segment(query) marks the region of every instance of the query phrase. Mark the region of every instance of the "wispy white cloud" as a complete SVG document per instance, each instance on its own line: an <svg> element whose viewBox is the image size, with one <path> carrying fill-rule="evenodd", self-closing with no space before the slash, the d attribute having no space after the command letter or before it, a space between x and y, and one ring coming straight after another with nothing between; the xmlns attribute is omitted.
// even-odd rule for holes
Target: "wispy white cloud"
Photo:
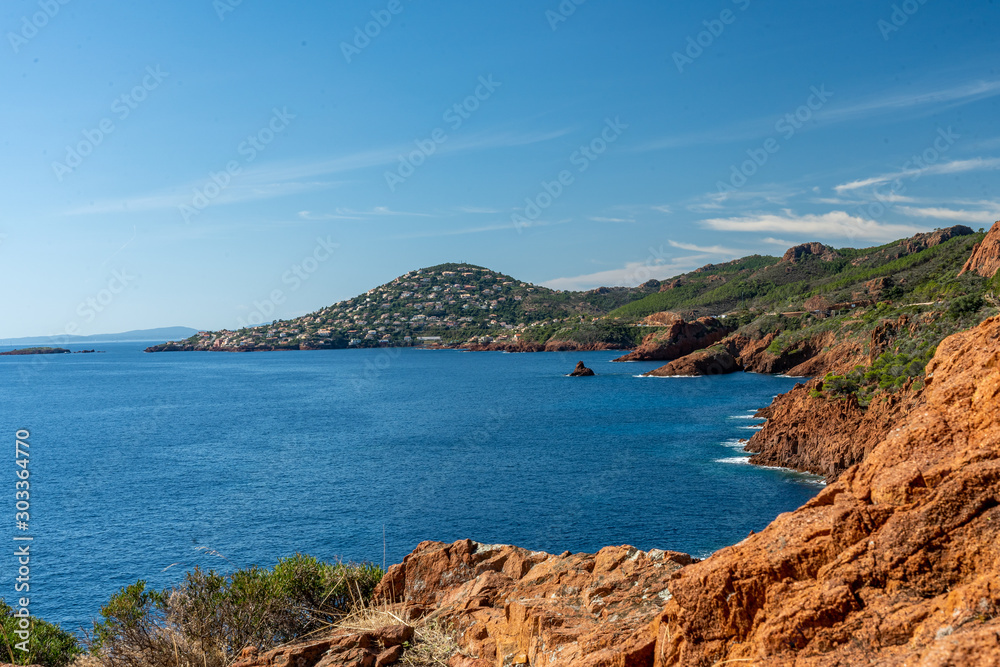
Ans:
<svg viewBox="0 0 1000 667"><path fill-rule="evenodd" d="M502 212L498 209L496 209L481 207L475 207L461 206L456 208L458 212L470 214L498 214Z"/></svg>
<svg viewBox="0 0 1000 667"><path fill-rule="evenodd" d="M913 207L905 206L897 208L900 212L913 217L928 218L961 222L988 224L1000 219L1000 206L987 210L973 211L969 210L934 207Z"/></svg>
<svg viewBox="0 0 1000 667"><path fill-rule="evenodd" d="M593 216L588 218L589 220L597 222L616 223L632 223L636 222L635 219L629 218L621 218L607 217Z"/></svg>
<svg viewBox="0 0 1000 667"><path fill-rule="evenodd" d="M746 253L742 250L734 249L716 245L714 246L699 246L694 244L678 242L669 239L668 243L672 247L689 251L715 255L720 255L736 257L741 256Z"/></svg>
<svg viewBox="0 0 1000 667"><path fill-rule="evenodd" d="M65 211L65 215L78 215L143 212L167 209L175 209L183 205L192 206L196 188L200 189L212 181L207 178L202 181L179 186L155 193L117 198L98 199L88 204L75 207ZM211 206L257 201L286 196L297 195L339 187L344 183L335 181L283 182L258 182L247 181L232 185L221 191L219 195L210 201Z"/></svg>
<svg viewBox="0 0 1000 667"><path fill-rule="evenodd" d="M761 240L762 242L768 244L780 246L786 248L792 247L795 244L789 241L772 237L766 237Z"/></svg>
<svg viewBox="0 0 1000 667"><path fill-rule="evenodd" d="M1000 158L986 158L978 157L972 159L951 161L922 167L897 171L838 185L833 188L840 194L851 191L880 185L904 178L915 178L926 175L938 175L960 173L972 171L994 170L1000 168Z"/></svg>
<svg viewBox="0 0 1000 667"><path fill-rule="evenodd" d="M802 190L797 190L778 185L770 185L757 189L744 189L725 191L708 192L696 198L685 207L690 211L697 213L708 213L723 210L729 206L738 206L742 209L753 207L769 205L786 205L792 198L802 194Z"/></svg>
<svg viewBox="0 0 1000 667"><path fill-rule="evenodd" d="M538 220L524 223L520 223L516 226L509 222L473 227L467 227L450 229L446 228L395 236L390 238L399 239L432 238L465 235L502 231L515 232L520 230L565 224L571 222L570 218L554 221L546 221Z"/></svg>
<svg viewBox="0 0 1000 667"><path fill-rule="evenodd" d="M381 206L366 210L360 210L338 207L333 213L316 213L307 210L298 212L299 219L312 221L335 220L352 220L357 221L377 217L439 217L433 214L414 212L395 211L387 207Z"/></svg>
<svg viewBox="0 0 1000 667"><path fill-rule="evenodd" d="M672 207L668 205L658 205L652 207L653 210L659 212L668 214L672 213Z"/></svg>
<svg viewBox="0 0 1000 667"><path fill-rule="evenodd" d="M836 102L828 104L816 113L814 117L818 125L830 124L886 114L895 114L923 107L931 111L938 110L943 106L952 107L988 98L1000 94L1000 80L976 80L943 88L913 92L892 92L839 106ZM638 152L673 149L691 146L724 144L756 139L776 133L775 124L791 108L773 115L740 121L735 123L661 137L632 148ZM834 100L845 99L838 91L834 91ZM804 98L810 93L803 92Z"/></svg>
<svg viewBox="0 0 1000 667"><path fill-rule="evenodd" d="M923 230L916 226L882 223L850 215L842 211L833 211L823 214L798 215L787 209L780 214L764 213L738 217L709 219L702 221L702 225L710 229L739 232L769 232L792 233L823 238L856 238L874 241L887 241L914 234Z"/></svg>
<svg viewBox="0 0 1000 667"><path fill-rule="evenodd" d="M822 120L846 120L886 113L897 113L904 110L920 106L936 106L944 104L953 106L957 103L965 104L1000 94L1000 80L976 80L941 89L916 92L894 92L843 106L831 106L821 111L818 115Z"/></svg>
<svg viewBox="0 0 1000 667"><path fill-rule="evenodd" d="M586 290L604 286L636 286L651 279L664 280L705 265L707 255L696 255L696 256L673 258L667 261L647 262L630 262L622 267L598 272L568 277L562 277L544 281L540 284L554 289L565 290Z"/></svg>
<svg viewBox="0 0 1000 667"><path fill-rule="evenodd" d="M319 159L291 161L278 161L245 168L209 203L213 206L288 196L342 185L344 183L316 180L320 177L351 172L368 168L397 164L399 156L415 150L412 142L399 145ZM75 208L65 212L70 215L130 212L175 208L183 205L191 205L195 190L203 188L212 181L207 171L205 177L151 193L99 199L88 205ZM565 136L572 129L563 129L529 132L508 131L477 134L446 142L436 151L440 155L529 145Z"/></svg>

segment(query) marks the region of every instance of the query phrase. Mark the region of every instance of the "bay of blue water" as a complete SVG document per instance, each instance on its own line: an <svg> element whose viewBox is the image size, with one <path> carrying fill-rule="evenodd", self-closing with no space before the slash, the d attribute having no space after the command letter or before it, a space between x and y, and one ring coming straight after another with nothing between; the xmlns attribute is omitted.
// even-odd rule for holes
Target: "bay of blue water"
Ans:
<svg viewBox="0 0 1000 667"><path fill-rule="evenodd" d="M273 562L297 551L328 559L397 563L422 540L472 539L554 552L594 551L612 543L677 550L703 556L764 527L779 514L797 507L821 489L814 477L746 465L737 440L752 435L752 412L795 384L793 379L747 374L700 378L638 378L659 363L610 364L615 352L510 354L412 350L362 350L236 354L212 353L142 354L144 343L73 346L106 350L105 354L0 358L0 437L10 445L0 512L9 544L14 533L14 441L17 428L31 431L32 613L74 630L86 626L115 590L142 577L158 588L171 585L195 564L222 570ZM14 558L0 558L0 597L14 599ZM581 358L599 374L591 378L564 377Z"/></svg>

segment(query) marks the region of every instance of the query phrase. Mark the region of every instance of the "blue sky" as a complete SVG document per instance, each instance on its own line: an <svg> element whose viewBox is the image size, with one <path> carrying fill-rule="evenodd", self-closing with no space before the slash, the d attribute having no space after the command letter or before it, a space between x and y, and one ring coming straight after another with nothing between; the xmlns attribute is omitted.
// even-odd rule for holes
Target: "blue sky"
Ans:
<svg viewBox="0 0 1000 667"><path fill-rule="evenodd" d="M796 3L721 0L678 3L581 0L278 2L219 0L128 3L87 0L8 0L0 11L0 111L2 204L0 208L1 336L107 332L158 326L229 327L273 297L274 317L292 317L355 295L411 269L447 261L468 261L562 290L642 282L752 253L779 254L792 244L815 240L838 246L863 247L952 223L983 227L1000 217L1000 51L996 48L997 2L912 0L905 3L845 0Z"/></svg>

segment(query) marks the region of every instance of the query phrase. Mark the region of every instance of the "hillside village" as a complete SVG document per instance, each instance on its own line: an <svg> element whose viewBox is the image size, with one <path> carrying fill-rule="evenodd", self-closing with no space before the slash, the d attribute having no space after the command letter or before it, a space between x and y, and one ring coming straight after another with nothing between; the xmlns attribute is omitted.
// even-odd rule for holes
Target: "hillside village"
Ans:
<svg viewBox="0 0 1000 667"><path fill-rule="evenodd" d="M467 264L445 264L412 271L356 297L292 320L280 320L267 325L237 330L203 331L183 343L200 349L219 350L332 349L350 347L405 346L448 341L476 342L511 341L520 339L526 329L593 321L609 310L591 303L579 293L565 293L530 284L486 268ZM595 291L593 301L608 301L608 294L620 295L618 301L611 297L612 306L638 298L661 287L658 281L652 281L643 288Z"/></svg>

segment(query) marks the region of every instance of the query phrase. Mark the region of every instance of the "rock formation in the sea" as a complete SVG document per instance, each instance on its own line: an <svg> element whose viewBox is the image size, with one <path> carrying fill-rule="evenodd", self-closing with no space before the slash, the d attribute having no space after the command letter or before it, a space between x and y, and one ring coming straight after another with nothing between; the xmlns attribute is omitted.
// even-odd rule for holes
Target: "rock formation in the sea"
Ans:
<svg viewBox="0 0 1000 667"><path fill-rule="evenodd" d="M1000 489L1000 318L994 317L975 329L946 338L928 368L928 384L919 407L897 422L868 456L800 509L782 515L760 533L680 571L668 586L672 596L658 622L654 665L764 664L769 665L1000 665Z"/></svg>
<svg viewBox="0 0 1000 667"><path fill-rule="evenodd" d="M985 278L992 278L1000 269L1000 220L993 225L983 241L976 245L970 257L958 275L968 272L973 272Z"/></svg>
<svg viewBox="0 0 1000 667"><path fill-rule="evenodd" d="M376 600L403 605L403 618L430 618L457 630L462 655L452 659L451 665L481 667L518 664L533 665L653 665L655 638L650 625L663 609L670 596L666 586L682 567L696 561L684 553L655 550L644 552L628 546L607 547L595 554L571 554L553 555L507 546L485 545L466 540L450 544L423 542L400 564L391 567L376 591Z"/></svg>
<svg viewBox="0 0 1000 667"><path fill-rule="evenodd" d="M629 354L619 358L614 361L647 361L656 360L669 361L710 346L722 339L733 330L715 317L703 317L689 323L678 315L667 311L649 316L644 322L648 325L659 325L658 329L645 336L640 346Z"/></svg>
<svg viewBox="0 0 1000 667"><path fill-rule="evenodd" d="M72 352L69 349L48 347L33 347L31 348L23 348L4 352L0 352L0 356L42 355L53 354L68 354Z"/></svg>
<svg viewBox="0 0 1000 667"><path fill-rule="evenodd" d="M697 351L674 360L663 366L647 373L648 376L666 377L675 376L695 376L729 374L741 370L740 364L729 352L724 346L716 345L706 349Z"/></svg>
<svg viewBox="0 0 1000 667"><path fill-rule="evenodd" d="M579 361L576 366L574 370L568 375L571 377L575 377L594 376L595 374L593 370L585 366L584 361Z"/></svg>

